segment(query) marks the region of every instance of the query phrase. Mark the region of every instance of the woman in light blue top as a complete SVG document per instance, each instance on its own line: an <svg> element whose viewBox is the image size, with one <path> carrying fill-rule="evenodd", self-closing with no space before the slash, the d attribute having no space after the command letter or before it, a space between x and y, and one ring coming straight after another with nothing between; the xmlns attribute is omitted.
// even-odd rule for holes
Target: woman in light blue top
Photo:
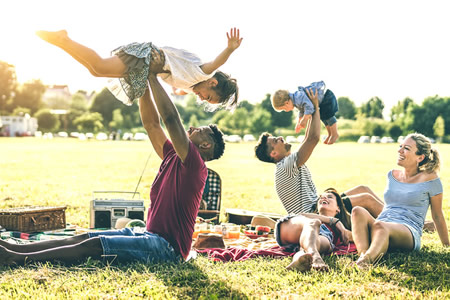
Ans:
<svg viewBox="0 0 450 300"><path fill-rule="evenodd" d="M437 174L440 164L439 155L436 149L432 149L430 141L421 134L415 133L407 136L399 148L397 164L403 168L402 170L393 170L388 173L387 186L384 193L385 207L376 220L367 210L361 207L354 207L352 211L352 230L353 238L360 256L356 263L358 267L367 268L375 261L383 256L387 251L397 249L403 251L412 251L420 249L422 231L428 206L431 205L432 217L441 241L444 246L449 246L449 237L446 222L442 211L443 191L442 184Z"/></svg>

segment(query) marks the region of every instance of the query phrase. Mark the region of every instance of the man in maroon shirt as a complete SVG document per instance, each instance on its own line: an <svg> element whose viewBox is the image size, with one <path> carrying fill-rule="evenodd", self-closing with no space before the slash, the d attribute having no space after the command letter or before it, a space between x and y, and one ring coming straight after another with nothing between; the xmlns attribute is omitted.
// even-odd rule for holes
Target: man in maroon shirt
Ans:
<svg viewBox="0 0 450 300"><path fill-rule="evenodd" d="M95 259L108 258L121 261L160 262L167 261L180 261L186 258L190 250L195 223L207 174L207 169L204 162L218 158L224 153L224 143L222 134L216 126L212 125L197 128L191 127L186 133L175 106L159 83L155 74L149 74L149 82L153 96L153 102L148 89L139 102L142 121L155 151L163 159L158 173L153 183L150 194L151 202L147 218L147 230L143 233L134 232L131 228L97 232L92 232L61 240L54 240L22 245L16 245L0 240L0 264L22 264L26 261L51 261L74 262L90 257ZM160 115L165 125L170 139L169 141L160 124Z"/></svg>

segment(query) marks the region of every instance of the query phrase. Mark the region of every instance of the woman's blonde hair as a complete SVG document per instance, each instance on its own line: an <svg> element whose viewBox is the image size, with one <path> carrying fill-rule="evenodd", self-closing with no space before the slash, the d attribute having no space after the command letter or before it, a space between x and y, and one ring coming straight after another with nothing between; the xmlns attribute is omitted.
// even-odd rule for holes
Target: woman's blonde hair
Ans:
<svg viewBox="0 0 450 300"><path fill-rule="evenodd" d="M418 164L419 171L424 171L428 173L435 172L440 169L440 158L439 153L436 149L431 147L431 142L428 138L423 135L419 133L409 134L405 139L410 138L414 140L416 144L417 150L416 155L424 155L424 159Z"/></svg>

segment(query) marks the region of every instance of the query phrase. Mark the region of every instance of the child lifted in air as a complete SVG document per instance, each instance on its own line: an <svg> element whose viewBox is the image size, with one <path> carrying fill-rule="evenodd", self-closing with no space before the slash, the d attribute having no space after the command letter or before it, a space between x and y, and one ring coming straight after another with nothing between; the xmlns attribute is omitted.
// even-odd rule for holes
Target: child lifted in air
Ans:
<svg viewBox="0 0 450 300"><path fill-rule="evenodd" d="M305 128L312 115L314 112L314 108L306 93L306 89L310 89L314 91L318 90L318 94L320 113L320 118L326 127L328 134L327 138L324 141L325 144L333 144L339 137L337 130L337 120L335 115L338 110L338 106L336 98L332 90L326 89L325 82L321 81L312 83L310 86L305 87L299 86L297 91L290 93L286 90L277 90L272 98L272 105L275 111L284 111L289 112L296 108L299 110L299 115L295 130L296 134L300 132L302 128Z"/></svg>
<svg viewBox="0 0 450 300"><path fill-rule="evenodd" d="M102 58L93 50L70 39L66 30L54 31L36 31L37 35L44 40L62 49L88 69L93 76L102 77L119 78L114 85L108 87L117 99L128 105L132 104L134 100L140 98L144 93L147 87L147 78L149 74L149 70L152 66L152 60L162 61L163 65L162 72L157 75L172 87L175 93L181 95L191 92L195 93L200 99L211 104L217 104L231 110L236 107L238 100L238 87L235 79L217 69L225 63L230 56L240 45L242 41L240 37L239 29L233 28L227 33L228 45L213 61L204 63L196 55L185 50L168 47L157 47L152 42L140 43L133 43L122 46L112 51L112 57Z"/></svg>

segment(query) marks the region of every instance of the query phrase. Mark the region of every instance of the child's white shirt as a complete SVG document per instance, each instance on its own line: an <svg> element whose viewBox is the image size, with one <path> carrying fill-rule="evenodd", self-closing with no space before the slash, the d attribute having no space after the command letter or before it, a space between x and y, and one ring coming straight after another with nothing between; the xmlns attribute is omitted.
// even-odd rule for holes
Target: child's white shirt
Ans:
<svg viewBox="0 0 450 300"><path fill-rule="evenodd" d="M165 64L163 69L171 73L162 73L158 75L162 80L172 86L180 89L188 93L192 91L192 86L198 83L209 79L215 75L215 71L210 74L205 74L200 67L203 64L200 58L194 54L182 49L178 49L170 47L161 47L165 55Z"/></svg>

